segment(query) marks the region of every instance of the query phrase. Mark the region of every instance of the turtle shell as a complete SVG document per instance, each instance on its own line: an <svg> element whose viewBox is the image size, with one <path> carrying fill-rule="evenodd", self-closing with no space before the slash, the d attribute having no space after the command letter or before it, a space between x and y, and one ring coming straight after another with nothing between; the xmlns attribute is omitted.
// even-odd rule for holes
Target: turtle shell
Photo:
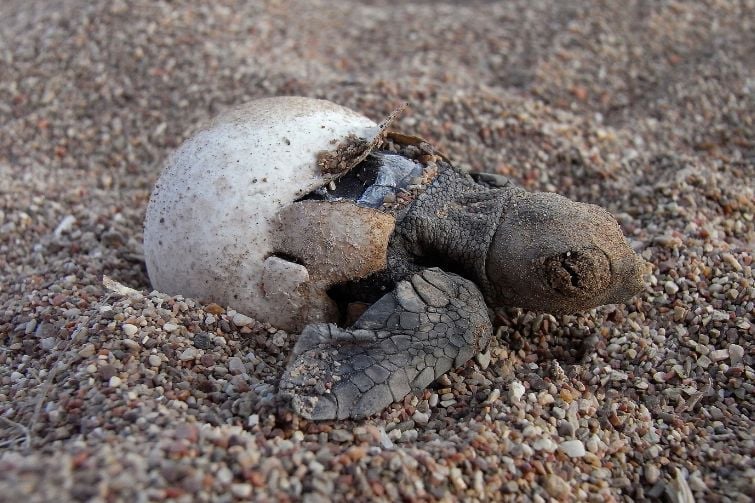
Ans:
<svg viewBox="0 0 755 503"><path fill-rule="evenodd" d="M285 221L294 220L290 207L303 196L329 184L362 160L374 145L384 127L349 109L327 101L300 97L278 97L257 100L222 114L183 143L168 160L156 184L147 207L144 232L144 254L150 281L157 290L230 306L238 311L286 329L299 329L304 323L332 318L334 307L312 291L323 290L323 284L305 265L274 254L290 227L296 227L298 234L307 230ZM319 219L332 227L343 227L353 239L341 236L345 249L353 251L365 246L384 247L393 228L393 218L368 209L329 205L344 207L341 215L349 224L329 213L306 210L308 226ZM333 236L318 236L322 240L333 243Z"/></svg>

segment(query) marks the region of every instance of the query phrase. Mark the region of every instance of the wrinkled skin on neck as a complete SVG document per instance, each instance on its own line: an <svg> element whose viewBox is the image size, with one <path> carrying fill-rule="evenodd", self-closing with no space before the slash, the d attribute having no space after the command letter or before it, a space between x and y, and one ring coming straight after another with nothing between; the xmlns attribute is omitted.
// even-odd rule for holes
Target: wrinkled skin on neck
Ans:
<svg viewBox="0 0 755 503"><path fill-rule="evenodd" d="M586 310L603 304L626 302L643 288L644 262L629 246L615 220L606 210L595 205L575 202L557 194L528 192L513 186L490 188L477 183L446 164L428 190L417 199L399 221L391 248L390 266L399 277L429 266L438 266L471 279L479 286L489 307L512 306L560 314Z"/></svg>

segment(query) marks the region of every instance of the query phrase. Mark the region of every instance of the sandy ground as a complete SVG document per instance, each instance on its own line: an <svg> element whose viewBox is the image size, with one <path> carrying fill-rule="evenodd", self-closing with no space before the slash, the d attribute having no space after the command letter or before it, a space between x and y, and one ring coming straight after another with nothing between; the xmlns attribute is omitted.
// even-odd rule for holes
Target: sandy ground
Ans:
<svg viewBox="0 0 755 503"><path fill-rule="evenodd" d="M647 2L535 1L442 3L289 1L251 2L54 1L4 0L0 10L0 501L31 501L434 500L592 500L751 501L755 484L753 430L753 279L755 31L752 1ZM378 120L404 100L412 105L397 124L401 130L428 138L462 167L506 174L528 189L552 191L607 207L619 220L632 245L654 266L645 291L630 303L559 318L511 309L496 313L499 328L490 361L474 361L367 421L313 424L293 416L276 399L276 383L296 336L236 315L225 307L151 293L142 260L142 222L149 193L167 154L204 120L227 107L259 96L297 94L331 99ZM142 293L122 294L103 287L103 274Z"/></svg>

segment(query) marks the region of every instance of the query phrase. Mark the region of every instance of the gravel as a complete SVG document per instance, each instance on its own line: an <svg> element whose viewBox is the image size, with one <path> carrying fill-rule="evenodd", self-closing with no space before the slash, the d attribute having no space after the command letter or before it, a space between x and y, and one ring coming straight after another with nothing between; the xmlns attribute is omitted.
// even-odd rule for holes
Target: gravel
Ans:
<svg viewBox="0 0 755 503"><path fill-rule="evenodd" d="M0 418L0 496L8 501L435 500L648 500L751 501L755 484L753 428L755 302L752 253L755 237L754 35L752 2L660 2L534 1L445 3L288 1L259 3L75 0L5 0L0 19ZM605 206L617 217L633 247L652 265L645 291L630 303L559 317L507 308L493 312L498 330L489 354L442 377L428 389L365 421L316 424L295 417L277 397L277 382L297 337L224 307L151 291L142 258L142 219L151 188L168 153L204 121L226 107L262 96L286 94L328 98L380 120L406 100L411 106L396 122L399 129L428 139L463 168L502 173L527 189L552 191Z"/></svg>

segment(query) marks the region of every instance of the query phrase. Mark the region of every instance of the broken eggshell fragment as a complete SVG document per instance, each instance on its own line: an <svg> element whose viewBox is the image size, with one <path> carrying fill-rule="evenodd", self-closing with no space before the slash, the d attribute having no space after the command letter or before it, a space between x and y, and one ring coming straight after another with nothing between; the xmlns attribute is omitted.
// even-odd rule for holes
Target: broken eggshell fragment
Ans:
<svg viewBox="0 0 755 503"><path fill-rule="evenodd" d="M368 211L351 203L335 204L307 200L289 208L299 198L333 181L365 157L384 127L355 112L327 101L300 97L277 97L257 100L223 114L192 136L169 158L150 199L145 218L144 249L148 273L154 289L170 294L178 294L228 306L287 330L298 330L312 321L332 321L337 311L325 294L329 274L340 265L316 254L320 252L364 263L364 252L377 249L374 240L387 239L393 229L392 217ZM333 235L322 241L330 245L293 260L297 248L323 238L307 238L307 232L324 233L339 228L353 240ZM315 231L300 223L315 219L325 226ZM384 267L384 242L381 256L371 262L377 267ZM276 256L278 245L291 247L284 255Z"/></svg>

